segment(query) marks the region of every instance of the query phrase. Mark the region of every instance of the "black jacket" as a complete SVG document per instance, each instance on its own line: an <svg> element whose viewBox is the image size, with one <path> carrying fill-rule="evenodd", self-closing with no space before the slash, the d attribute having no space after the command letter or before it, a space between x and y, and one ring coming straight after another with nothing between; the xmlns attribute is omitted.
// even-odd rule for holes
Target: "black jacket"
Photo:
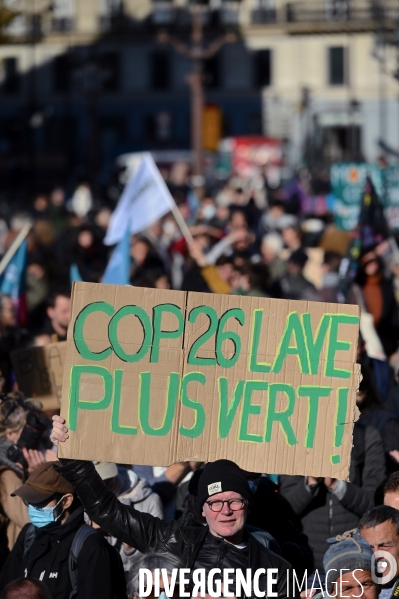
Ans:
<svg viewBox="0 0 399 599"><path fill-rule="evenodd" d="M24 577L30 577L37 580L42 580L49 590L53 599L68 599L72 589L69 572L68 562L70 551L74 536L84 522L83 513L83 508L79 506L69 517L63 525L53 524L37 530L34 542L24 556L26 531L30 525L24 527L18 537L13 549L0 573L0 591L13 580ZM78 599L125 599L126 595L124 573L119 554L107 542L100 533L89 535L85 541L77 561L78 579Z"/></svg>
<svg viewBox="0 0 399 599"><path fill-rule="evenodd" d="M287 579L290 575L291 568L287 562L261 545L251 535L247 539L247 548L243 551L210 534L208 526L189 525L185 519L167 522L136 510L131 506L122 505L100 478L91 462L61 460L64 466L55 468L74 485L88 515L94 521L105 531L143 553L152 552L162 552L171 553L180 558L184 568L218 568L222 569L228 567L248 569L278 568L277 586L272 589L277 591L280 599L287 597ZM259 588L264 592L267 588L267 575L262 575L259 581ZM292 591L292 582L289 589Z"/></svg>
<svg viewBox="0 0 399 599"><path fill-rule="evenodd" d="M296 514L300 517L303 531L307 536L314 555L315 567L323 571L322 559L328 547L327 538L342 534L346 531L357 527L359 520L374 504L373 500L375 489L385 476L385 462L382 441L377 431L371 427L364 427L357 422L354 428L353 445L351 459L349 479L345 493L340 501L334 494L330 493L322 482L317 485L311 490L305 486L306 477L300 476L280 476L280 492L288 500Z"/></svg>
<svg viewBox="0 0 399 599"><path fill-rule="evenodd" d="M261 528L272 535L280 547L282 557L288 561L302 579L306 569L310 572L313 570L313 555L308 543L306 535L301 532L299 520L288 502L281 494L277 485L266 477L261 477L256 481L257 485L254 490L254 502L247 519L247 524Z"/></svg>

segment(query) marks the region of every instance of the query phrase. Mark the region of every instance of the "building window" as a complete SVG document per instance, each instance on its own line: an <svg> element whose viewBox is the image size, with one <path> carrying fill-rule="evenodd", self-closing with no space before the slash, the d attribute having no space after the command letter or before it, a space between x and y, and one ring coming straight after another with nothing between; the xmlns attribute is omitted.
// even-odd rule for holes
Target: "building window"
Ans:
<svg viewBox="0 0 399 599"><path fill-rule="evenodd" d="M14 94L18 92L20 88L20 79L18 73L18 59L14 57L11 57L3 59L3 89L5 94Z"/></svg>
<svg viewBox="0 0 399 599"><path fill-rule="evenodd" d="M100 29L107 30L112 28L116 21L122 14L123 10L122 1L120 0L100 0L99 5L99 13Z"/></svg>
<svg viewBox="0 0 399 599"><path fill-rule="evenodd" d="M54 93L67 93L70 88L70 68L69 57L66 55L60 55L54 58L52 71L53 89Z"/></svg>
<svg viewBox="0 0 399 599"><path fill-rule="evenodd" d="M254 65L255 85L257 88L261 88L266 87L271 85L271 61L272 51L268 49L256 51L254 58Z"/></svg>
<svg viewBox="0 0 399 599"><path fill-rule="evenodd" d="M52 27L53 31L62 32L71 31L74 25L75 9L75 0L53 0L52 5L53 14L52 21Z"/></svg>
<svg viewBox="0 0 399 599"><path fill-rule="evenodd" d="M345 85L348 79L347 68L347 49L343 47L329 47L328 50L328 81L330 85Z"/></svg>
<svg viewBox="0 0 399 599"><path fill-rule="evenodd" d="M152 89L157 90L166 90L170 88L171 74L170 56L167 52L155 51L150 54L150 84Z"/></svg>
<svg viewBox="0 0 399 599"><path fill-rule="evenodd" d="M216 54L208 59L204 60L203 66L204 74L204 80L205 84L208 88L215 89L220 87L221 80L220 73L220 54Z"/></svg>

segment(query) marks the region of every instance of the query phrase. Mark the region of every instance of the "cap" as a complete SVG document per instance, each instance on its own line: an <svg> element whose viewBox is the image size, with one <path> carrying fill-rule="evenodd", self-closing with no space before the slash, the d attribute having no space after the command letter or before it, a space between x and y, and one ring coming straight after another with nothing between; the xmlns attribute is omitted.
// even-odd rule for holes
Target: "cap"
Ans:
<svg viewBox="0 0 399 599"><path fill-rule="evenodd" d="M372 560L373 552L370 546L360 534L356 528L334 538L326 539L330 546L326 552L323 559L323 566L326 572L330 570L336 570L337 574L335 580L340 576L340 570L345 569L351 571L358 569L370 571L372 566ZM328 584L327 592L330 593L333 587L334 577L330 575Z"/></svg>
<svg viewBox="0 0 399 599"><path fill-rule="evenodd" d="M100 476L102 480L107 480L116 477L118 474L118 469L116 464L114 463L100 462L94 465L97 472Z"/></svg>
<svg viewBox="0 0 399 599"><path fill-rule="evenodd" d="M18 496L28 503L33 504L40 503L52 497L55 493L64 494L69 493L74 494L74 487L52 467L54 465L61 466L60 462L47 462L38 466L29 477L24 484L11 494L11 496Z"/></svg>
<svg viewBox="0 0 399 599"><path fill-rule="evenodd" d="M234 491L240 494L243 498L247 499L250 505L253 503L253 494L250 488L247 480L244 474L237 464L227 459L222 459L208 463L203 470L198 481L197 500L196 498L197 508L200 510L207 499L211 496L215 494L227 491Z"/></svg>

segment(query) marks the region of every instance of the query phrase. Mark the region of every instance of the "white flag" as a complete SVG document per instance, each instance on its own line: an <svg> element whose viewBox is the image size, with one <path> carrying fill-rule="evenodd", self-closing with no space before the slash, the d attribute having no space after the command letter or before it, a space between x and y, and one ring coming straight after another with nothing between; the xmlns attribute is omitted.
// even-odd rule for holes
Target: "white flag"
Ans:
<svg viewBox="0 0 399 599"><path fill-rule="evenodd" d="M126 184L117 206L111 217L110 222L104 242L107 245L114 245L121 240L130 221L130 233L134 234L143 230L171 210L176 205L150 153L145 152L139 165Z"/></svg>

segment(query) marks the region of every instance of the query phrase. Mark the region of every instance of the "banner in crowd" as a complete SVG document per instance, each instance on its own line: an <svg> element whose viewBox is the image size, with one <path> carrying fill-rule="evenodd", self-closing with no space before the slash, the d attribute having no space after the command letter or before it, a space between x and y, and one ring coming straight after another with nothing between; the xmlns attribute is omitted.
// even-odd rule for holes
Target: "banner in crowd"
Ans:
<svg viewBox="0 0 399 599"><path fill-rule="evenodd" d="M44 409L58 409L61 403L62 387L66 349L66 342L53 343L42 347L36 347L15 351L11 353L11 358L19 389L28 397L36 397L42 402Z"/></svg>
<svg viewBox="0 0 399 599"><path fill-rule="evenodd" d="M104 285L100 284L74 283L72 295L72 312L68 335L61 410L69 425L70 438L58 448L60 457L165 466L181 460L210 461L221 458L231 458L246 470L271 473L328 476L344 479L348 477L354 419L357 415L355 400L359 377L356 355L359 330L359 306L342 305Z"/></svg>
<svg viewBox="0 0 399 599"><path fill-rule="evenodd" d="M337 163L332 166L330 174L332 191L335 198L334 207L335 223L339 229L350 231L355 229L358 221L363 193L365 188L366 178L370 177L377 193L385 209L386 218L391 229L399 229L399 166L389 166L382 170L378 164L358 163Z"/></svg>

